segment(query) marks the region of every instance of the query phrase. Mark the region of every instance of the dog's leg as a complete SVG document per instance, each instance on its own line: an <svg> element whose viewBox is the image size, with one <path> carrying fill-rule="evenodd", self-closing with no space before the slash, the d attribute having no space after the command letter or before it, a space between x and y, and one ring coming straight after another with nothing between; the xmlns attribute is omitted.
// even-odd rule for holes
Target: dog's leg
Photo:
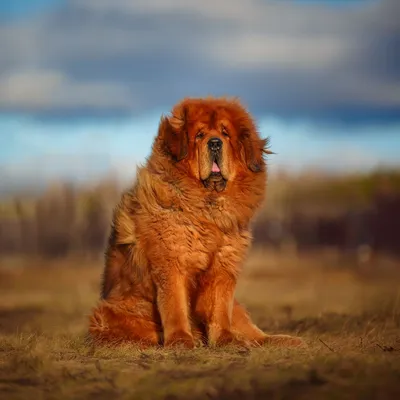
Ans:
<svg viewBox="0 0 400 400"><path fill-rule="evenodd" d="M244 346L247 344L238 338L232 331L231 327L232 311L236 281L235 277L215 265L201 277L194 311L196 318L200 320L205 326L209 345L214 346L222 346L230 344Z"/></svg>
<svg viewBox="0 0 400 400"><path fill-rule="evenodd" d="M181 346L187 348L193 348L195 344L191 330L189 318L189 307L187 278L176 268L172 266L164 273L159 270L154 273L153 278L157 288L157 303L162 323L164 334L164 345L168 347L173 346Z"/></svg>
<svg viewBox="0 0 400 400"><path fill-rule="evenodd" d="M268 335L258 328L251 320L249 315L243 306L238 303L235 298L233 307L232 318L232 331L244 340L254 346L260 346L266 344L281 346L301 346L305 343L298 337L287 335Z"/></svg>
<svg viewBox="0 0 400 400"><path fill-rule="evenodd" d="M141 347L155 346L160 344L161 340L161 325L151 303L146 304L142 301L131 298L130 299L114 301L102 300L91 316L89 323L89 332L94 342L98 344L116 345L126 343L133 343L137 344Z"/></svg>

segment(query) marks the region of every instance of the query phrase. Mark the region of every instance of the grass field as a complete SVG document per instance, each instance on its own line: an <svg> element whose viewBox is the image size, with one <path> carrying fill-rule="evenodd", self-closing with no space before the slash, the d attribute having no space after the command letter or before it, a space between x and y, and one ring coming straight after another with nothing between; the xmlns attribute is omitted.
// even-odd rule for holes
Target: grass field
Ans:
<svg viewBox="0 0 400 400"><path fill-rule="evenodd" d="M391 261L379 259L362 269L328 254L309 255L300 257L255 250L249 258L237 291L237 297L247 306L256 322L267 331L302 335L309 346L304 349L287 349L267 347L249 350L232 348L218 349L199 348L191 351L155 349L141 351L133 347L114 349L94 348L85 341L87 316L98 297L102 262L84 262L74 257L55 263L34 260L4 259L0 261L0 399L8 399L159 399L324 399L400 399L400 266Z"/></svg>

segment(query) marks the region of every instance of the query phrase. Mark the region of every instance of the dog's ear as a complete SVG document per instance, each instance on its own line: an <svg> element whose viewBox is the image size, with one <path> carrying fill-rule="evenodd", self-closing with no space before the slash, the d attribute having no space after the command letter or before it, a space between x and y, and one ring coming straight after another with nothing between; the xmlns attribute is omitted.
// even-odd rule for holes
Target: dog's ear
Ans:
<svg viewBox="0 0 400 400"><path fill-rule="evenodd" d="M256 173L265 170L266 163L263 157L264 154L273 154L269 149L269 138L265 139L261 139L254 121L249 112L243 106L238 99L237 99L232 102L232 108L233 124L235 125L238 136L238 140L242 147L244 160L249 170Z"/></svg>
<svg viewBox="0 0 400 400"><path fill-rule="evenodd" d="M187 111L184 107L177 110L169 117L165 116L162 117L159 128L159 137L162 141L162 145L166 153L170 155L175 161L180 161L187 157L188 153L188 144L187 121Z"/></svg>
<svg viewBox="0 0 400 400"><path fill-rule="evenodd" d="M248 128L242 128L240 134L239 139L243 146L245 155L246 163L249 169L253 172L261 172L265 167L265 162L263 158L263 154L274 154L268 149L269 142L269 138L265 139L259 139L258 136L252 134Z"/></svg>

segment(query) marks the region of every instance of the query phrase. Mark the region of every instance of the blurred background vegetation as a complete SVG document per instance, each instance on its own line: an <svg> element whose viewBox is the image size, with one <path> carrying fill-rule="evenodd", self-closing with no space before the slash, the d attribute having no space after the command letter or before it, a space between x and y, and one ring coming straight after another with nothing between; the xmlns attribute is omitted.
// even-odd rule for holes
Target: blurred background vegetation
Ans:
<svg viewBox="0 0 400 400"><path fill-rule="evenodd" d="M367 262L375 254L385 254L391 256L400 256L400 238L398 231L400 224L400 170L377 170L371 173L347 175L332 175L307 172L296 175L282 172L269 178L267 201L254 222L254 247L268 247L278 251L291 251L296 254L317 250L333 250L338 254L353 257L360 262ZM50 185L42 191L3 195L0 204L0 252L3 256L22 255L28 257L60 258L72 254L76 254L98 260L104 250L110 226L112 210L125 186L114 179L105 179L94 185L80 185L60 182Z"/></svg>

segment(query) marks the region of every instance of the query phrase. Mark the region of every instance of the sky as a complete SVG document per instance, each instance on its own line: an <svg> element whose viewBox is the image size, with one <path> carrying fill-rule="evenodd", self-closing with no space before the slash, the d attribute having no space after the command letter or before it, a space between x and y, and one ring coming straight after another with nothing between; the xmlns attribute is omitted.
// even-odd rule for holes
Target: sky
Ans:
<svg viewBox="0 0 400 400"><path fill-rule="evenodd" d="M277 154L268 159L271 170L285 169L295 172L310 168L340 172L365 171L381 166L400 166L400 18L400 0L246 0L195 1L186 0L14 0L0 4L0 191L9 186L65 178L77 180L94 179L112 171L124 178L133 177L136 164L143 162L149 153L161 114L166 114L178 100L186 96L223 95L238 96L255 117L262 135L271 137L272 148Z"/></svg>

